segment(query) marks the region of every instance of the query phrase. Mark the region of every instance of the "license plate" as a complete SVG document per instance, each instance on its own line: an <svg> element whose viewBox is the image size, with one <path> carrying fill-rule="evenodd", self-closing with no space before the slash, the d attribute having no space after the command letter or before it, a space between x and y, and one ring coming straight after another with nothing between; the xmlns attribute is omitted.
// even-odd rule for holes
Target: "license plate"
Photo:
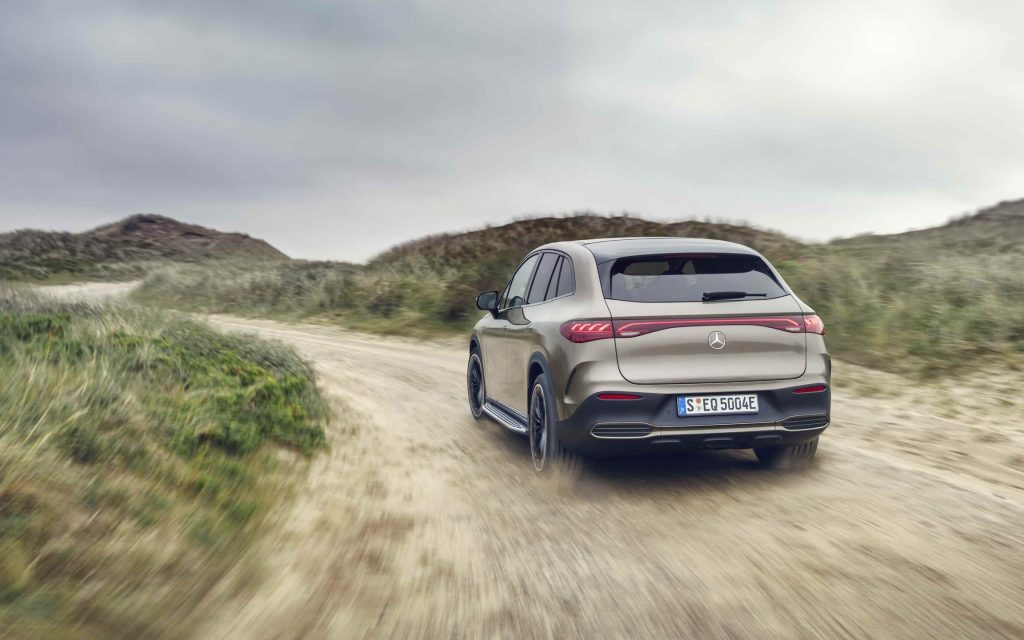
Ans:
<svg viewBox="0 0 1024 640"><path fill-rule="evenodd" d="M739 395L693 396L677 396L677 412L680 417L690 416L713 415L755 414L759 412L758 404L758 398L756 394L743 394Z"/></svg>

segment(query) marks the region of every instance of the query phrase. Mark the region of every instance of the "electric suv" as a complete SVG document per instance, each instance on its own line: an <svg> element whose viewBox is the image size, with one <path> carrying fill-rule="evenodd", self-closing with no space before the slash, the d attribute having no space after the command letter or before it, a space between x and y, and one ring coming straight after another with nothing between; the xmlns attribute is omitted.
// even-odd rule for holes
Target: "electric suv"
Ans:
<svg viewBox="0 0 1024 640"><path fill-rule="evenodd" d="M551 243L534 250L520 263L503 291L482 292L475 303L487 313L474 327L469 343L467 382L471 412L478 419L485 415L512 431L528 436L534 469L542 473L583 455L597 456L685 449L753 449L762 464L781 469L807 466L830 419L830 363L821 319L791 291L777 271L756 251L735 243L703 239L665 238L620 238Z"/></svg>

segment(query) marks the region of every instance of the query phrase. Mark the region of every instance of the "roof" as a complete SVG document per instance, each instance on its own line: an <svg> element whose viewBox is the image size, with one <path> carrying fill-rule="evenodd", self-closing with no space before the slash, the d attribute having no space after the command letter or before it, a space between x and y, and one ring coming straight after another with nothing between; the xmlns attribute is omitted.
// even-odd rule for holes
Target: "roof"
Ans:
<svg viewBox="0 0 1024 640"><path fill-rule="evenodd" d="M740 244L725 241L701 238L661 237L645 237L643 238L614 238L583 240L578 241L594 254L596 262L600 263L619 258L642 255L669 253L694 253L723 252L753 255L759 255L752 249Z"/></svg>

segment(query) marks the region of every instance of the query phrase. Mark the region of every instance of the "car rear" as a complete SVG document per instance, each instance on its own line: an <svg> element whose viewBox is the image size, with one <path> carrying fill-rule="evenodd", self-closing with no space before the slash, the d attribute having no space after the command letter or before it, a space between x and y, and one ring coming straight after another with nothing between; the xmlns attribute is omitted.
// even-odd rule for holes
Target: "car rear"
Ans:
<svg viewBox="0 0 1024 640"><path fill-rule="evenodd" d="M571 319L560 327L563 339L577 346L606 340L614 366L580 368L578 376L570 376L564 397L566 420L559 432L567 445L588 453L610 453L675 448L764 448L794 446L814 439L828 426L830 410L830 363L824 343L822 321L793 294L780 276L758 252L732 243L670 239L632 239L589 243L604 304L599 316Z"/></svg>

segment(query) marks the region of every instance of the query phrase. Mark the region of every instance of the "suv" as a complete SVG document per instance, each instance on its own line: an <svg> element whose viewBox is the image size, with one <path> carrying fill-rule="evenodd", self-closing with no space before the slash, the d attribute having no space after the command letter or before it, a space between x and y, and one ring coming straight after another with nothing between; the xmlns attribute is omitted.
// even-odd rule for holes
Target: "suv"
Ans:
<svg viewBox="0 0 1024 640"><path fill-rule="evenodd" d="M792 292L764 256L741 244L703 239L662 238L622 238L550 243L533 251L522 261L504 290L480 293L475 304L489 313L477 323L470 338L467 380L470 408L476 419L486 415L508 429L528 437L534 467L539 473L573 460L576 455L603 455L685 449L753 449L762 464L777 468L804 467L813 459L819 438L830 422L830 358L825 347L823 321Z"/></svg>

